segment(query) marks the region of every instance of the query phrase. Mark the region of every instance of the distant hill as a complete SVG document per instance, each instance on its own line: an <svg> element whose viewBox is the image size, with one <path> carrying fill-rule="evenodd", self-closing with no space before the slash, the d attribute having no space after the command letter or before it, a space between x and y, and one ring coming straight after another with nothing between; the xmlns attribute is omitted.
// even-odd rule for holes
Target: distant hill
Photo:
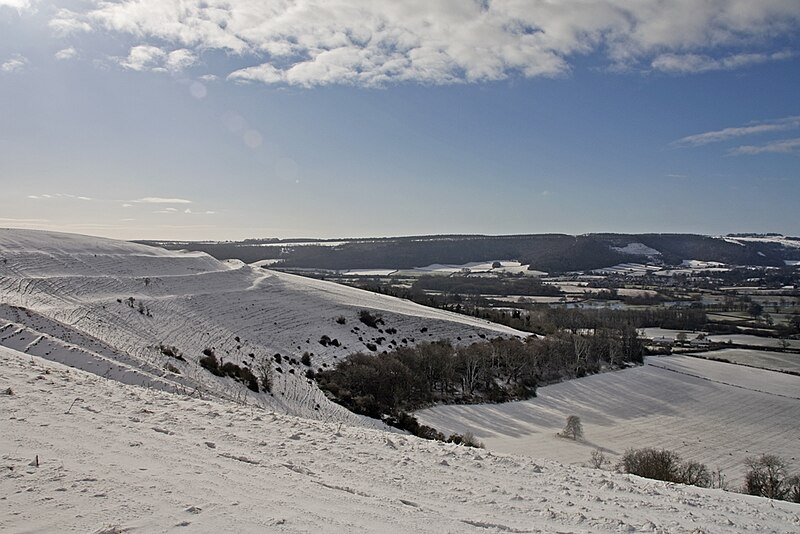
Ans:
<svg viewBox="0 0 800 534"><path fill-rule="evenodd" d="M185 249L205 252L219 259L238 259L249 263L261 260L279 260L277 266L289 268L346 269L407 269L439 263L451 264L508 259L518 260L533 270L552 272L579 271L603 268L626 262L643 262L677 266L684 260L710 261L736 265L769 266L785 266L787 261L800 260L800 239L771 234L740 234L716 237L690 234L589 234L577 236L562 234L533 234L500 236L468 235L451 235L361 239L323 240L249 240L238 242L185 242L139 241L145 244L156 245L170 249Z"/></svg>

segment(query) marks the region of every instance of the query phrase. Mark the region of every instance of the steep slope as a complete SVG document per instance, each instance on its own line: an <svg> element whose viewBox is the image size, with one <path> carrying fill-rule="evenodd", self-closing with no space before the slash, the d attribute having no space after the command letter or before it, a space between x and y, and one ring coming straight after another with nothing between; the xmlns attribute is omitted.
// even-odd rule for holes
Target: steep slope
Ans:
<svg viewBox="0 0 800 534"><path fill-rule="evenodd" d="M788 533L800 530L800 505L641 479L634 477L389 434L375 430L290 417L218 399L201 399L125 385L0 347L0 531L7 532L405 532L702 532L707 534L741 532Z"/></svg>
<svg viewBox="0 0 800 534"><path fill-rule="evenodd" d="M304 376L307 368L299 363L302 353L310 352L313 370L332 365L340 358L373 344L379 349L426 340L461 337L465 342L478 336L519 335L523 333L481 320L423 307L409 302L334 284L248 266L238 261L220 262L200 252L169 251L137 244L71 234L18 230L0 230L0 344L126 382L199 395L210 393L271 407L289 413L354 422L360 419L332 403ZM197 364L204 350L212 350L220 359L254 369L266 366L275 367L273 394L253 393L231 379L213 376ZM358 322L360 309L383 315L382 332ZM176 359L161 348L176 347ZM337 343L319 343L326 336Z"/></svg>

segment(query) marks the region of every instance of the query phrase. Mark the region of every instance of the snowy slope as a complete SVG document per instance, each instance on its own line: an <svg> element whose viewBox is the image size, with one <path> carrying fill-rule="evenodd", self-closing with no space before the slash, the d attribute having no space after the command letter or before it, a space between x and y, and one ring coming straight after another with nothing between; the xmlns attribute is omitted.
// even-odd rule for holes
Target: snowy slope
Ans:
<svg viewBox="0 0 800 534"><path fill-rule="evenodd" d="M548 532L702 532L706 534L740 532L790 533L800 531L800 505L653 481L601 471L392 435L376 430L291 417L219 399L199 399L119 383L0 347L0 531L7 533L38 532L289 532Z"/></svg>
<svg viewBox="0 0 800 534"><path fill-rule="evenodd" d="M776 454L787 460L791 472L800 472L800 377L763 370L681 356L647 358L645 366L617 372L600 374L540 388L536 399L499 405L441 406L418 412L419 420L446 433L471 431L494 450L549 458L565 462L586 464L595 448L603 449L615 462L627 448L655 447L674 450L684 458L703 462L711 469L721 468L734 488L741 486L745 470L744 461L749 456ZM583 423L586 442L575 442L557 437L569 415L578 415Z"/></svg>
<svg viewBox="0 0 800 534"><path fill-rule="evenodd" d="M108 239L40 231L0 230L0 344L132 384L140 383L166 390L200 394L207 392L271 407L289 413L353 422L361 419L327 400L304 376L306 366L288 363L289 357L298 360L305 351L312 353L312 369L328 365L385 337L379 349L426 340L461 337L466 342L479 336L524 335L503 326L324 281L270 271L236 261L220 262L203 253L172 251ZM253 365L278 353L284 357L275 376L274 396L251 393L229 378L215 378L196 364L205 348L213 348L217 356L240 365ZM383 314L385 327L398 330L391 335L366 327L356 319L362 308ZM161 344L178 347L186 362L170 358L158 349ZM339 346L319 344L322 335L338 340ZM180 375L164 371L167 362L179 370ZM345 317L344 326L335 320Z"/></svg>

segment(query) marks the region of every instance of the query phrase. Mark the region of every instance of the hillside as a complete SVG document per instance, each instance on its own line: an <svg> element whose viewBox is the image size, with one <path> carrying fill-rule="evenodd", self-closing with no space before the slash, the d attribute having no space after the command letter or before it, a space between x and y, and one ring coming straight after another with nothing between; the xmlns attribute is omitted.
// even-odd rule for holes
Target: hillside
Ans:
<svg viewBox="0 0 800 534"><path fill-rule="evenodd" d="M688 234L590 234L575 236L560 234L533 234L500 236L465 235L422 236L387 238L331 240L248 240L240 242L149 242L166 248L202 251L220 259L239 259L249 263L261 260L274 260L277 267L294 269L303 268L338 270L363 269L410 269L436 264L460 264L500 260L517 260L532 270L551 272L592 270L629 262L649 262L661 265L679 265L685 260L712 261L735 265L783 266L790 262L800 260L800 239L780 236L707 236Z"/></svg>
<svg viewBox="0 0 800 534"><path fill-rule="evenodd" d="M70 365L129 384L137 384L194 395L211 394L265 406L291 414L353 422L363 420L329 401L305 375L306 370L323 368L352 352L366 349L369 342L380 352L396 345L409 345L424 340L461 337L466 342L479 336L523 335L515 330L465 316L424 307L414 303L335 284L249 266L239 261L221 262L201 252L170 251L143 245L78 235L20 230L0 230L0 345ZM257 371L261 367L273 367L273 394L254 393L232 379L216 377L197 364L206 349L222 360ZM357 320L361 309L384 317L380 330L369 327ZM299 363L304 352L310 352L311 367ZM337 342L321 344L324 335Z"/></svg>
<svg viewBox="0 0 800 534"><path fill-rule="evenodd" d="M800 505L747 496L647 480L636 477L558 464L554 462L426 441L364 428L296 418L219 399L199 399L119 383L0 347L0 466L0 530L9 533L36 532L365 532L690 532L719 533L744 532L786 533L800 530Z"/></svg>
<svg viewBox="0 0 800 534"><path fill-rule="evenodd" d="M594 449L602 449L614 463L627 448L654 447L672 449L684 458L706 463L711 470L721 469L734 490L743 484L746 457L774 454L786 459L790 472L800 471L800 458L797 454L800 437L800 377L786 374L682 356L647 357L645 366L591 376L539 388L537 398L500 405L440 406L417 413L419 420L444 432L472 432L494 450L550 458L558 461L585 464ZM575 442L557 437L569 415L579 415L584 426L586 441Z"/></svg>

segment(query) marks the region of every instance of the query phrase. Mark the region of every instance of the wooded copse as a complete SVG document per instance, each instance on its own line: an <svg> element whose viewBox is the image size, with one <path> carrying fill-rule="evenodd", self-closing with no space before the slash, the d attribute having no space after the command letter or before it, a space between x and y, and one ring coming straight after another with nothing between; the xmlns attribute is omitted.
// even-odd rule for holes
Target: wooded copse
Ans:
<svg viewBox="0 0 800 534"><path fill-rule="evenodd" d="M530 337L524 340L513 338L496 338L492 340L457 346L446 340L419 344L414 347L401 347L391 353L377 354L354 353L331 370L321 370L316 376L319 386L334 401L357 413L384 420L388 424L417 433L417 422L406 412L437 403L504 402L534 397L538 386L643 362L644 348L633 327L626 327L619 330L598 329L591 335L561 333L544 338ZM434 430L425 428L422 432L423 437L437 437Z"/></svg>

